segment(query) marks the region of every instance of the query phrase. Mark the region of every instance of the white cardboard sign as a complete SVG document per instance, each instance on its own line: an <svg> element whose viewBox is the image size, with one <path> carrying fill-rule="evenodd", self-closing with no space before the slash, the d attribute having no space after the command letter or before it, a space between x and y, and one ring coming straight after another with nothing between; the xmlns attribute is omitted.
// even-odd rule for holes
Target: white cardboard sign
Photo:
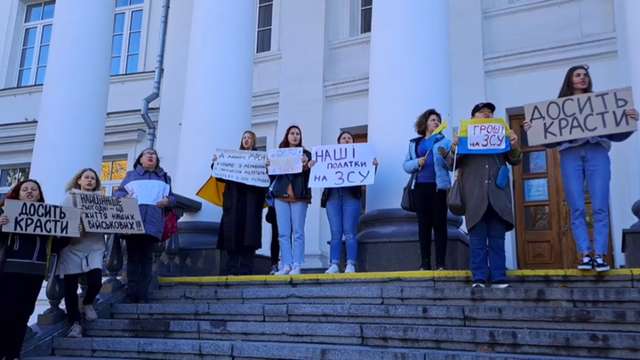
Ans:
<svg viewBox="0 0 640 360"><path fill-rule="evenodd" d="M375 170L373 163L375 156L374 151L372 146L368 144L341 144L339 145L331 145L317 146L312 148L312 159L316 162L311 169L309 184L310 187L344 187L374 184Z"/></svg>
<svg viewBox="0 0 640 360"><path fill-rule="evenodd" d="M269 174L270 175L289 174L302 172L302 158L303 150L299 147L294 148L284 148L272 149L268 151L268 156L270 164L268 168Z"/></svg>
<svg viewBox="0 0 640 360"><path fill-rule="evenodd" d="M268 187L270 183L266 167L267 153L262 151L228 150L216 149L217 159L212 170L212 176L224 179L260 187Z"/></svg>

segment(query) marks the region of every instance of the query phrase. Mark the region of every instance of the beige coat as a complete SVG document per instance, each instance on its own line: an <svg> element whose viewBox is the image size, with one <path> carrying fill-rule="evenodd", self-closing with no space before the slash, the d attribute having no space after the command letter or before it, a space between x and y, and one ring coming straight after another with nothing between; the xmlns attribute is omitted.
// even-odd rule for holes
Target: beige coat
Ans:
<svg viewBox="0 0 640 360"><path fill-rule="evenodd" d="M105 239L103 234L99 233L90 233L81 231L81 237L77 238L72 238L69 245L64 248L60 253L60 259L57 268L57 275L61 277L68 274L76 274L85 273L93 269L101 269L103 264L103 259L105 251ZM72 192L80 192L77 190L72 190L67 195L62 205L68 207L75 207Z"/></svg>

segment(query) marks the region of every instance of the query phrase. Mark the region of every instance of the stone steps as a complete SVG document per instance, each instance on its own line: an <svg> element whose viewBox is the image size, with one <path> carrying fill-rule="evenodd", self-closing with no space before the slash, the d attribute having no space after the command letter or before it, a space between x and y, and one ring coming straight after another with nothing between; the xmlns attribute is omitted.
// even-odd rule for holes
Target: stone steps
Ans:
<svg viewBox="0 0 640 360"><path fill-rule="evenodd" d="M526 355L493 353L486 349L481 352L455 351L426 349L416 349L326 344L304 344L269 342L200 340L137 338L107 338L96 337L80 339L60 338L55 340L56 353L61 357L51 357L43 359L57 359L87 357L146 359L236 359L277 359L352 360L356 359L379 360L513 360L563 360L576 359L574 357ZM583 359L601 359L596 356Z"/></svg>
<svg viewBox="0 0 640 360"><path fill-rule="evenodd" d="M593 307L636 308L640 302L640 288L586 288L582 287L572 288L559 287L549 288L514 287L505 289L473 289L469 287L435 287L419 283L412 283L408 285L399 285L379 283L345 284L308 284L293 286L277 286L271 287L258 285L239 287L212 284L199 286L187 285L164 286L160 290L151 292L150 299L154 303L199 302L277 304L303 303L308 304L339 304L343 303L358 304L404 304L427 305L467 305L483 303L503 306L532 306L547 305L571 307Z"/></svg>
<svg viewBox="0 0 640 360"><path fill-rule="evenodd" d="M119 319L100 319L88 325L85 330L88 336L93 337L173 338L199 340L229 340L356 345L387 346L397 348L432 348L452 350L479 351L486 349L499 352L527 353L544 355L607 356L628 359L640 359L640 332L603 331L593 330L560 330L499 327L501 328L457 326L450 325L442 326L391 324L359 324L320 322L267 322L200 320L176 320L154 319L135 320Z"/></svg>
<svg viewBox="0 0 640 360"><path fill-rule="evenodd" d="M471 289L467 272L417 272L373 274L224 277L160 279L159 289L152 291L149 304L113 304L110 309L110 316L85 325L86 337L81 339L56 338L53 352L59 356L169 359L258 359L502 359L599 358L640 359L640 270L613 271L605 276L562 270L538 272L510 272L512 289Z"/></svg>
<svg viewBox="0 0 640 360"><path fill-rule="evenodd" d="M446 305L379 305L357 304L241 304L194 303L190 304L117 304L112 307L112 318L117 319L188 320L209 320L262 322L266 321L319 323L323 322L361 324L384 324L435 325L554 329L565 329L640 332L640 309L579 308L546 306L528 307L485 305L468 305L464 306Z"/></svg>

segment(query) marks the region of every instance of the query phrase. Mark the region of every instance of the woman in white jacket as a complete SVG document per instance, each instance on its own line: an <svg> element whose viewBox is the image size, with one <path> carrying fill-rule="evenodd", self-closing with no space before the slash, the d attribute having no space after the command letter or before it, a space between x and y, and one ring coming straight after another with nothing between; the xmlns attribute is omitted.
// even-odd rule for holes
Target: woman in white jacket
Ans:
<svg viewBox="0 0 640 360"><path fill-rule="evenodd" d="M73 337L82 337L82 329L80 324L81 316L79 308L77 295L79 278L84 275L86 277L88 289L83 300L83 311L86 321L92 321L98 318L93 305L96 297L100 291L102 284L102 268L105 245L104 235L100 233L88 233L81 230L81 236L77 238L72 238L70 244L61 251L57 273L64 281L65 304L69 322L72 326L68 336ZM62 205L68 207L77 207L75 195L83 192L88 193L98 192L101 186L99 177L96 171L90 168L85 168L78 172L67 186L67 195Z"/></svg>

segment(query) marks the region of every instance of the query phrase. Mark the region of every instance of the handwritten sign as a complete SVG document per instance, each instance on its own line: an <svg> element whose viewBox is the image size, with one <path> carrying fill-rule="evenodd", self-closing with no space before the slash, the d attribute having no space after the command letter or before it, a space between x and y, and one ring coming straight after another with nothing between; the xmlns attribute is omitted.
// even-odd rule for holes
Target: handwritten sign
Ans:
<svg viewBox="0 0 640 360"><path fill-rule="evenodd" d="M472 150L504 150L506 147L506 133L503 125L494 123L489 123L487 124L478 124L470 125L468 129L469 133L468 139L469 149Z"/></svg>
<svg viewBox="0 0 640 360"><path fill-rule="evenodd" d="M531 123L531 127L527 132L528 145L540 145L589 137L633 131L637 130L637 122L632 120L626 115L625 110L633 108L633 99L631 87L616 89L596 93L584 94L525 105L525 118Z"/></svg>
<svg viewBox="0 0 640 360"><path fill-rule="evenodd" d="M15 200L5 200L4 213L9 219L9 223L3 226L3 231L17 233L48 235L72 237L80 237L80 210L73 208L63 207L50 204L35 202L26 202Z"/></svg>
<svg viewBox="0 0 640 360"><path fill-rule="evenodd" d="M341 145L335 145L317 146L312 148L312 158L316 162L311 169L309 187L344 187L374 184L375 170L373 163L375 157L373 147L368 144L343 144Z"/></svg>
<svg viewBox="0 0 640 360"><path fill-rule="evenodd" d="M217 159L212 170L212 176L224 179L238 182L260 187L268 187L270 183L266 167L267 153L259 151L229 150L224 150L216 149Z"/></svg>
<svg viewBox="0 0 640 360"><path fill-rule="evenodd" d="M284 148L272 149L268 151L268 156L270 164L268 168L269 174L270 175L289 174L302 172L302 159L303 149L298 147L299 148Z"/></svg>
<svg viewBox="0 0 640 360"><path fill-rule="evenodd" d="M131 198L117 198L105 196L100 194L84 193L74 193L74 203L82 212L81 218L85 231L89 232L108 233L131 234L144 234L145 232L137 201Z"/></svg>
<svg viewBox="0 0 640 360"><path fill-rule="evenodd" d="M506 123L503 119L473 119L462 121L459 138L459 145L458 152L462 154L497 154L507 152L511 150L510 142L508 135L509 129Z"/></svg>

